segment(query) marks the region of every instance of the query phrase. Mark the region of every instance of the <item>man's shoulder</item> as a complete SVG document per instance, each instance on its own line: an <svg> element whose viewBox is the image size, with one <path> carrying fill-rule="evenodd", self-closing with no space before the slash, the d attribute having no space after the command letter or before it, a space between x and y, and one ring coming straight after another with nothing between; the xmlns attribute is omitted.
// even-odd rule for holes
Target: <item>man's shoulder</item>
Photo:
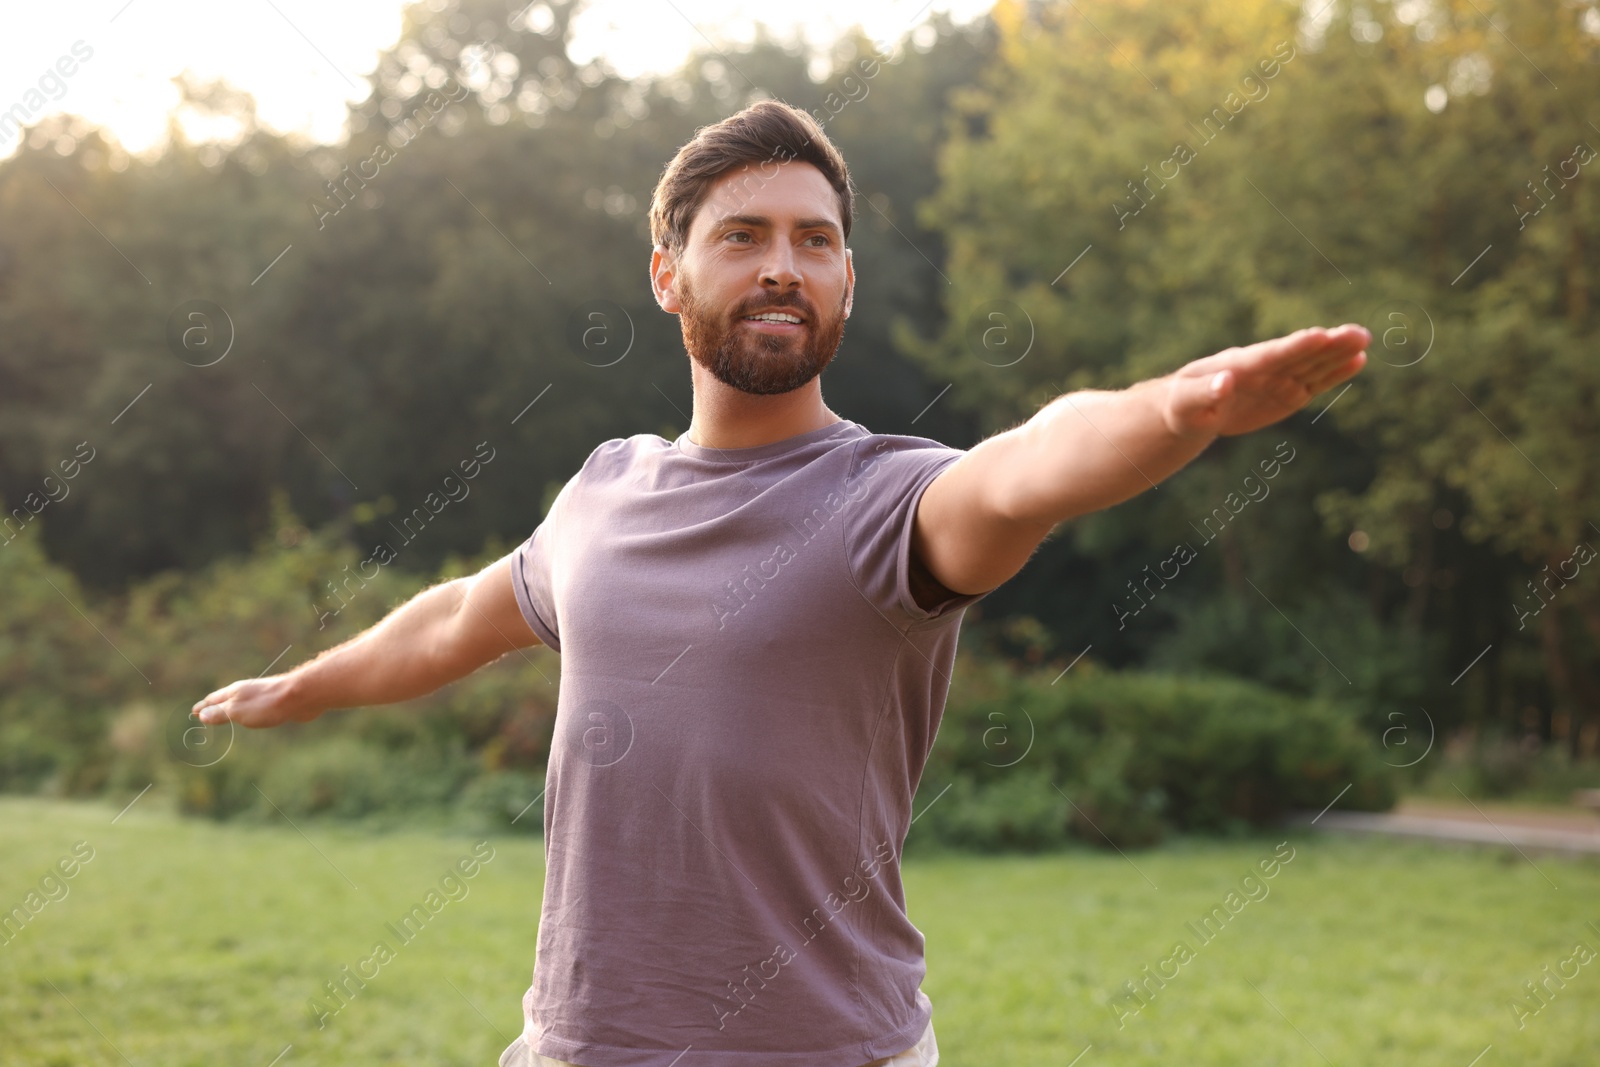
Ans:
<svg viewBox="0 0 1600 1067"><path fill-rule="evenodd" d="M641 433L629 436L608 439L595 446L580 469L579 474L591 477L617 472L646 455L671 449L671 443L655 434Z"/></svg>
<svg viewBox="0 0 1600 1067"><path fill-rule="evenodd" d="M963 450L933 439L909 434L877 433L868 431L846 442L852 453L851 474L864 473L871 469L881 469L886 462L891 468L913 467L950 462L964 454Z"/></svg>
<svg viewBox="0 0 1600 1067"><path fill-rule="evenodd" d="M858 439L873 447L886 445L897 450L911 450L926 449L952 451L960 451L954 447L937 440L912 433L879 432L858 424L861 433Z"/></svg>

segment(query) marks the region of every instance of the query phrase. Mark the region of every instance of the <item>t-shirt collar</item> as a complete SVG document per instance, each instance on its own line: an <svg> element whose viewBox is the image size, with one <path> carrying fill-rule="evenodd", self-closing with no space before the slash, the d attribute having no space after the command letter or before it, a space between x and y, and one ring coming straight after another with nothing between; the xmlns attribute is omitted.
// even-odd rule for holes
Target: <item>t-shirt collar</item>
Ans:
<svg viewBox="0 0 1600 1067"><path fill-rule="evenodd" d="M866 432L858 424L848 419L842 419L819 428L763 445L740 448L714 448L695 444L689 440L686 430L672 442L675 448L691 458L712 462L745 463L772 458L844 432Z"/></svg>

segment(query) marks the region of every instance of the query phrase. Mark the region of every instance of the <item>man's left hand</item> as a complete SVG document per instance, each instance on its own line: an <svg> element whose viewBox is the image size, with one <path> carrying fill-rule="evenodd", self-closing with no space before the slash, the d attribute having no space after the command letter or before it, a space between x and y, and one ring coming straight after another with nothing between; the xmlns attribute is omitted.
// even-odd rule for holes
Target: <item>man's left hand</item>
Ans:
<svg viewBox="0 0 1600 1067"><path fill-rule="evenodd" d="M1353 323L1331 329L1313 327L1282 337L1239 348L1232 348L1190 363L1167 376L1163 416L1168 430L1178 437L1243 435L1279 421L1303 408L1315 396L1353 377L1366 365L1366 348L1372 338L1368 330Z"/></svg>

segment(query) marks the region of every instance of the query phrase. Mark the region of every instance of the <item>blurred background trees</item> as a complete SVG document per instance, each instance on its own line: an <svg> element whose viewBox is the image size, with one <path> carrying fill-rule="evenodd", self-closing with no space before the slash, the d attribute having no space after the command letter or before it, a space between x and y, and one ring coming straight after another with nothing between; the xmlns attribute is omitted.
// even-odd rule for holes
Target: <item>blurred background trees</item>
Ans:
<svg viewBox="0 0 1600 1067"><path fill-rule="evenodd" d="M696 128L770 95L824 117L856 180L857 306L825 387L830 406L877 432L917 434L966 448L1070 388L1122 386L1215 351L1317 324L1361 321L1375 336L1369 367L1351 386L1269 432L1223 441L1155 491L1060 528L1018 579L969 612L969 650L1022 675L1074 661L1218 679L1217 704L1236 703L1244 681L1281 696L1281 710L1339 708L1397 768L1430 740L1477 753L1482 789L1510 788L1542 766L1557 777L1600 742L1600 584L1583 546L1599 544L1600 375L1591 302L1600 217L1589 164L1600 141L1600 13L1592 2L1500 0L1489 15L1469 0L1005 3L967 27L936 16L891 42L850 35L816 55L771 39L694 57L670 76L630 80L567 55L574 1L414 5L337 145L314 145L258 127L249 98L224 84L183 83L184 108L237 120L237 141L190 144L178 128L162 156L137 160L80 119L45 119L0 168L0 494L10 518L0 539L0 788L86 792L123 787L175 759L173 787L196 812L244 808L282 741L250 738L251 755L203 771L169 720L214 685L264 669L289 645L279 670L356 631L427 582L481 565L530 534L557 488L605 438L685 430L692 399L676 320L656 309L647 284L649 194L663 165ZM533 793L554 706L555 660L542 650L406 709L362 712L337 729L388 752L433 749L409 804L465 794L497 809ZM495 458L411 540L396 529L480 444ZM331 800L327 768L363 765L348 753L272 771L331 812L390 802ZM397 550L372 589L320 630L335 585L382 541ZM193 300L214 303L192 349L169 340ZM1175 579L1143 583L1185 541L1197 554ZM85 442L95 457L64 483L61 467ZM1152 794L1122 786L1131 827Z"/></svg>
<svg viewBox="0 0 1600 1067"><path fill-rule="evenodd" d="M1589 294L1600 214L1584 165L1600 135L1587 112L1600 89L1600 16L1592 4L1496 3L1494 25L1470 2L1265 3L1002 7L1001 59L957 99L939 189L920 216L947 236L952 283L944 329L913 350L931 371L959 382L948 400L998 430L1067 387L1124 385L1205 353L1318 323L1363 322L1376 338L1368 367L1349 389L1277 429L1220 443L1160 489L1073 525L1059 536L1101 567L1075 568L1068 550L1035 562L1037 578L992 599L1045 621L1053 651L1074 653L1089 643L1113 661L1215 666L1296 691L1359 694L1374 726L1422 704L1449 726L1494 725L1594 751L1600 702L1600 582L1585 581L1572 557L1597 535L1593 457L1600 454L1600 374ZM1165 556L1208 514L1285 438L1301 457L1274 481L1271 497L1238 514L1187 574L1123 630L1111 624L1126 581ZM1032 331L1033 349L1014 367L972 358L972 325L999 301L1010 301L1013 331Z"/></svg>

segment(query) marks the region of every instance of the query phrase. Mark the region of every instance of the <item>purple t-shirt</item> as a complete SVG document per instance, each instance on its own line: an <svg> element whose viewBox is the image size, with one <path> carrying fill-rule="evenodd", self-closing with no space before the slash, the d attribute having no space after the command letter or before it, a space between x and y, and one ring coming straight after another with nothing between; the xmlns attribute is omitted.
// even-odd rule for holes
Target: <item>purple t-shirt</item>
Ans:
<svg viewBox="0 0 1600 1067"><path fill-rule="evenodd" d="M561 654L561 682L544 806L546 876L532 985L524 999L526 1040L540 1054L596 1067L853 1067L913 1046L930 1020L922 935L907 916L898 863L914 795L943 711L963 609L986 594L951 596L925 611L912 597L908 561L915 508L925 486L965 453L925 438L875 434L846 419L769 445L721 450L646 434L603 442L556 497L546 518L514 555L513 584L520 609L544 643Z"/></svg>

